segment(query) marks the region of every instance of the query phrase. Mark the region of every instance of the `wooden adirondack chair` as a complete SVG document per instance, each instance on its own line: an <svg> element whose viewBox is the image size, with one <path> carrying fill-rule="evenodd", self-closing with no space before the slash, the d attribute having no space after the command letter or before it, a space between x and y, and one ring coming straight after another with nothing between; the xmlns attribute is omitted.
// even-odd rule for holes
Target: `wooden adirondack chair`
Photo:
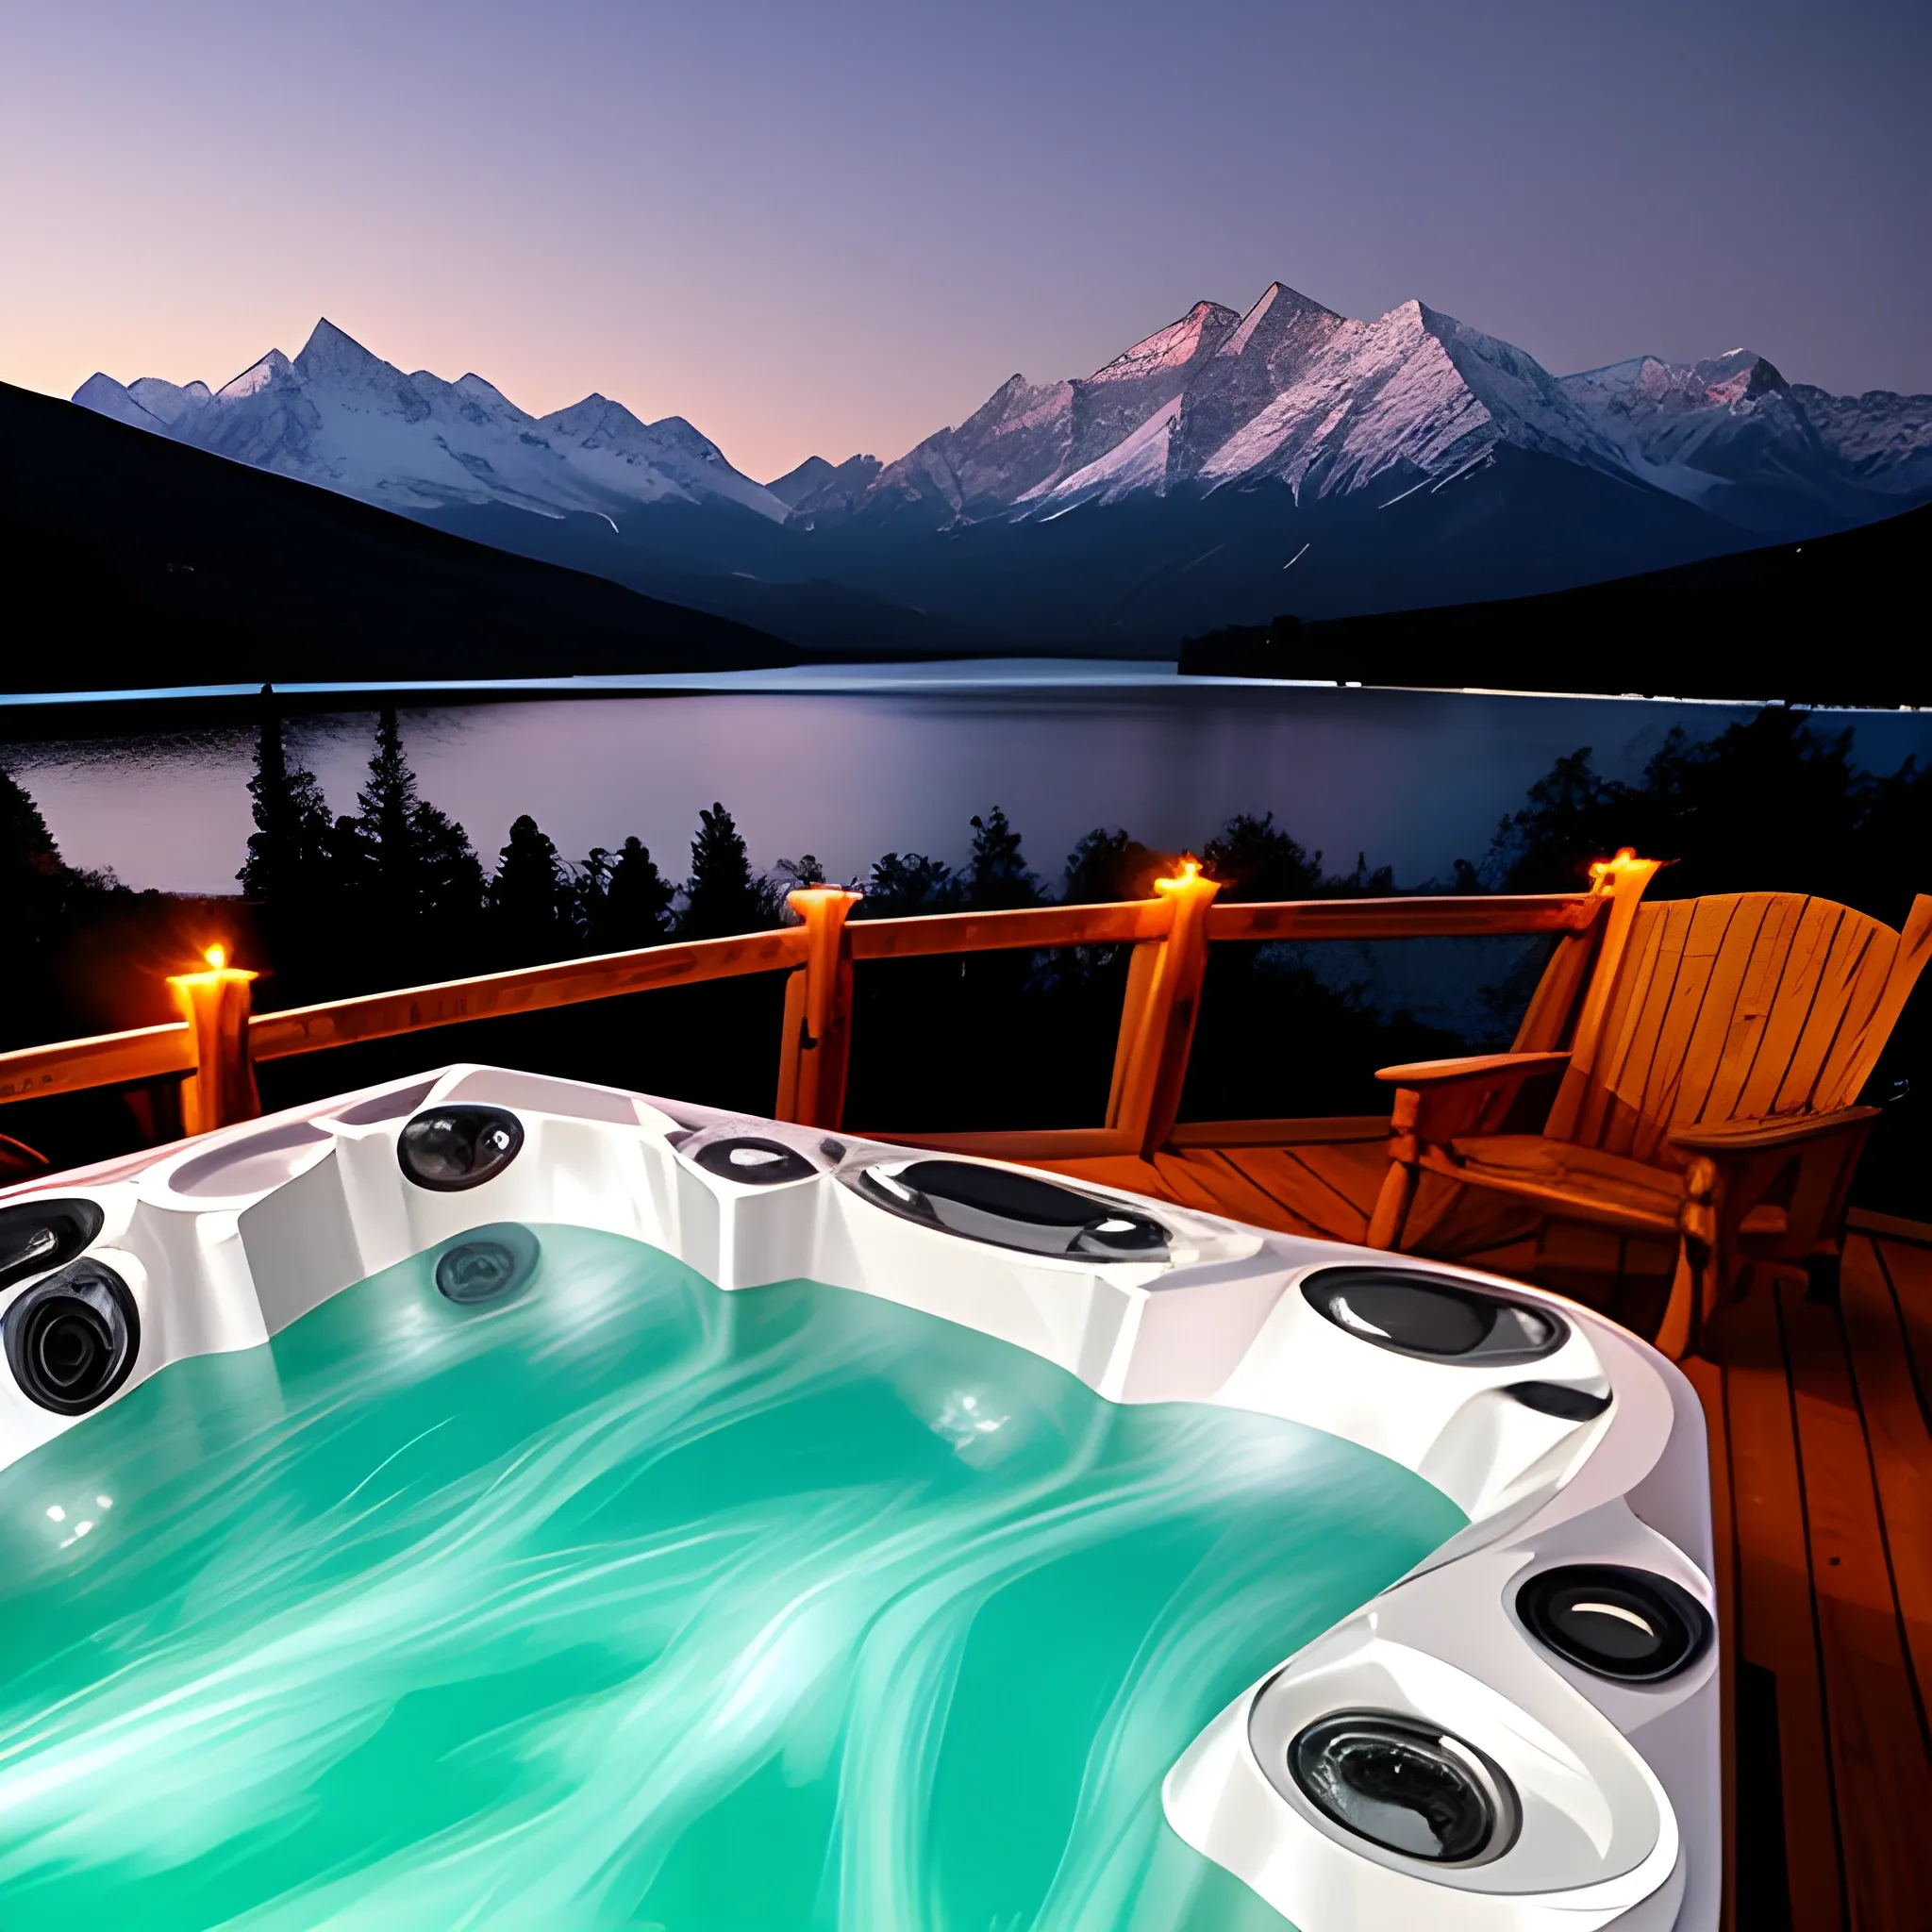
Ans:
<svg viewBox="0 0 1932 1932"><path fill-rule="evenodd" d="M1707 1312L1751 1264L1833 1272L1852 1174L1877 1110L1856 1103L1932 949L1932 895L1916 898L1903 932L1829 901L1788 893L1746 893L1643 905L1641 893L1657 866L1638 860L1619 881L1569 1050L1520 1052L1383 1068L1377 1077L1395 1086L1390 1164L1369 1229L1370 1245L1397 1247L1422 1171L1541 1206L1550 1218L1678 1238L1679 1262L1657 1344L1674 1356L1695 1349Z"/></svg>

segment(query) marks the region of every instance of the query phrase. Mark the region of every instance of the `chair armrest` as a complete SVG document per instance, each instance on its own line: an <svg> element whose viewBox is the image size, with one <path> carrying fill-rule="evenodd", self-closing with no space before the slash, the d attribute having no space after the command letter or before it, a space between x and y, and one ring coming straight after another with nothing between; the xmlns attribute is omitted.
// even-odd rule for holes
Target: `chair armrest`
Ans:
<svg viewBox="0 0 1932 1932"><path fill-rule="evenodd" d="M1442 1144L1463 1134L1499 1130L1529 1081L1538 1075L1554 1076L1569 1064L1570 1055L1562 1051L1480 1056L1399 1065L1377 1070L1376 1078L1397 1086L1391 1111L1391 1150L1399 1159L1413 1159L1420 1144Z"/></svg>
<svg viewBox="0 0 1932 1932"><path fill-rule="evenodd" d="M1667 1137L1671 1145L1690 1153L1707 1155L1720 1161L1728 1156L1740 1158L1851 1131L1875 1119L1880 1109L1874 1107L1854 1107L1824 1113L1740 1121L1707 1126L1693 1125L1672 1130Z"/></svg>
<svg viewBox="0 0 1932 1932"><path fill-rule="evenodd" d="M1407 1090L1433 1090L1471 1081L1520 1080L1566 1066L1571 1057L1567 1051L1498 1054L1401 1064L1378 1070L1374 1077Z"/></svg>

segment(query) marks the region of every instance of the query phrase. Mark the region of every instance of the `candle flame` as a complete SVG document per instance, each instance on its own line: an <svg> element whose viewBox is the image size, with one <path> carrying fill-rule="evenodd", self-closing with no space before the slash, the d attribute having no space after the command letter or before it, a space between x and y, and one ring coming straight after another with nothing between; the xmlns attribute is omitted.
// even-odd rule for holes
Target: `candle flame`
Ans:
<svg viewBox="0 0 1932 1932"><path fill-rule="evenodd" d="M1594 861L1590 867L1589 875L1592 886L1600 886L1636 859L1634 847L1625 846L1619 849L1610 858Z"/></svg>
<svg viewBox="0 0 1932 1932"><path fill-rule="evenodd" d="M1157 891L1170 893L1182 890L1202 876L1200 863L1191 855L1184 855L1180 860L1178 870L1173 874L1155 880Z"/></svg>
<svg viewBox="0 0 1932 1932"><path fill-rule="evenodd" d="M209 968L219 973L225 967L227 957L225 948L220 944L212 944L205 950L204 957Z"/></svg>

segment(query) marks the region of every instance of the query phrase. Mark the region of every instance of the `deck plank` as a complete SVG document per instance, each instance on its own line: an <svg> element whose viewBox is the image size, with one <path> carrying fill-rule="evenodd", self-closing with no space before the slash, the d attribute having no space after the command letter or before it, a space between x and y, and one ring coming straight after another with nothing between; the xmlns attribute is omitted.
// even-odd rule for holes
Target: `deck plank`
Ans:
<svg viewBox="0 0 1932 1932"><path fill-rule="evenodd" d="M1241 1149L1227 1156L1228 1163L1243 1177L1314 1227L1330 1229L1339 1239L1359 1242L1367 1234L1368 1211L1337 1183L1335 1164L1307 1159L1308 1154L1341 1153L1342 1149ZM1376 1156L1377 1181L1388 1161L1380 1149L1370 1149ZM1345 1183L1352 1175L1348 1164L1341 1164L1339 1177Z"/></svg>
<svg viewBox="0 0 1932 1932"><path fill-rule="evenodd" d="M1249 1178L1227 1150L1192 1150L1185 1157L1158 1156L1156 1163L1163 1180L1175 1189L1198 1189L1214 1202L1214 1211L1240 1220L1292 1233L1324 1235L1329 1231L1324 1224L1294 1208Z"/></svg>
<svg viewBox="0 0 1932 1932"><path fill-rule="evenodd" d="M1737 1576L1740 1659L1770 1671L1774 1677L1786 1846L1793 1926L1823 1931L1845 1924L1835 1788L1804 1515L1804 1491L1788 1374L1775 1306L1761 1294L1724 1309L1722 1341L1738 1547ZM1740 1856L1750 1856L1752 1820L1739 1819Z"/></svg>
<svg viewBox="0 0 1932 1932"><path fill-rule="evenodd" d="M1714 1363L1695 1357L1683 1365L1705 1410L1711 1475L1711 1507L1720 1664L1721 1721L1725 1745L1723 1766L1723 1869L1720 1932L1740 1932L1737 1918L1737 1861L1738 1857L1736 1754L1728 1743L1736 1735L1736 1664L1740 1647L1736 1578L1737 1535L1724 1371Z"/></svg>
<svg viewBox="0 0 1932 1932"><path fill-rule="evenodd" d="M1923 1417L1932 1428L1932 1248L1885 1238L1875 1244L1879 1259L1892 1292L1905 1341L1906 1360Z"/></svg>
<svg viewBox="0 0 1932 1932"><path fill-rule="evenodd" d="M1855 1236L1847 1245L1842 1275L1840 1307L1859 1405L1863 1415L1899 1615L1921 1717L1932 1700L1932 1441L1909 1371L1899 1313L1878 1250L1866 1237Z"/></svg>
<svg viewBox="0 0 1932 1932"><path fill-rule="evenodd" d="M1924 1824L1932 1813L1932 1769L1922 1732L1865 1434L1838 1320L1830 1308L1785 1284L1776 1291L1790 1373L1803 1481L1806 1535L1813 1587L1849 1921L1857 1932L1878 1932L1917 1923L1932 1894L1932 1840Z"/></svg>

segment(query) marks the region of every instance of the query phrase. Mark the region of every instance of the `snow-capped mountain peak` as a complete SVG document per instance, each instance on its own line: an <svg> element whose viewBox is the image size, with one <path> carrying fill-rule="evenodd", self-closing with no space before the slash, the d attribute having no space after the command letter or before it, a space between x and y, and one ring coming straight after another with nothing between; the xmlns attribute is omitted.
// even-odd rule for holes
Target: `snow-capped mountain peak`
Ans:
<svg viewBox="0 0 1932 1932"><path fill-rule="evenodd" d="M165 424L173 424L185 414L205 405L210 400L210 391L206 383L197 380L182 387L155 378L142 378L128 386L128 391L143 408Z"/></svg>
<svg viewBox="0 0 1932 1932"><path fill-rule="evenodd" d="M215 391L211 400L221 403L234 403L250 397L292 375L293 369L288 358L278 349L272 349L268 354Z"/></svg>
<svg viewBox="0 0 1932 1932"><path fill-rule="evenodd" d="M1095 384L1143 379L1163 371L1183 369L1218 347L1223 338L1242 320L1236 311L1206 300L1195 303L1182 318L1138 342L1086 379Z"/></svg>
<svg viewBox="0 0 1932 1932"><path fill-rule="evenodd" d="M1563 378L1564 393L1601 427L1636 475L1753 531L1783 535L1880 517L1932 491L1932 399L1878 392L1857 399L1790 383L1770 360L1746 347L1690 364L1674 364L1655 356L1635 358Z"/></svg>
<svg viewBox="0 0 1932 1932"><path fill-rule="evenodd" d="M142 405L128 388L101 372L95 372L75 393L72 401L97 413L135 427L165 433L166 424Z"/></svg>
<svg viewBox="0 0 1932 1932"><path fill-rule="evenodd" d="M319 319L293 365L306 380L316 380L330 376L365 380L380 380L383 371L400 375L325 317Z"/></svg>
<svg viewBox="0 0 1932 1932"><path fill-rule="evenodd" d="M540 420L518 408L490 382L471 372L453 384L425 370L406 375L324 317L292 361L275 349L212 394L200 382L183 386L145 377L125 388L102 375L91 379L74 398L87 407L221 454L391 507L412 510L496 501L552 516L591 509L613 521L646 503L724 503L782 522L788 506L731 467L720 449L680 416L648 424L599 393Z"/></svg>

